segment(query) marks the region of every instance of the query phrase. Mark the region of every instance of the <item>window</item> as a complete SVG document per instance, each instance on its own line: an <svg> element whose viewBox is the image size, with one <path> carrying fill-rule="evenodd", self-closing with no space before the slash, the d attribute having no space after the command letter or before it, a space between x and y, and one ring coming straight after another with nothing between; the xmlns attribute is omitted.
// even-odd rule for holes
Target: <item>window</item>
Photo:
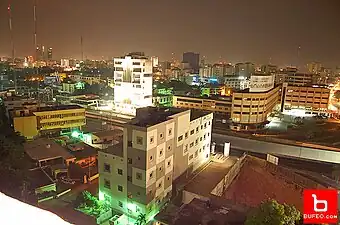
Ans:
<svg viewBox="0 0 340 225"><path fill-rule="evenodd" d="M182 135L178 137L178 142L182 141L183 139L183 135Z"/></svg>
<svg viewBox="0 0 340 225"><path fill-rule="evenodd" d="M153 144L154 142L154 137L152 137L154 136L150 137L150 144Z"/></svg>
<svg viewBox="0 0 340 225"><path fill-rule="evenodd" d="M111 188L110 181L111 180L104 179L104 187L110 189Z"/></svg>
<svg viewBox="0 0 340 225"><path fill-rule="evenodd" d="M120 185L118 185L118 191L123 192L123 187Z"/></svg>
<svg viewBox="0 0 340 225"><path fill-rule="evenodd" d="M119 175L123 175L123 170L122 169L118 169L118 173Z"/></svg>
<svg viewBox="0 0 340 225"><path fill-rule="evenodd" d="M140 196L142 194L139 192L137 192L137 196Z"/></svg>
<svg viewBox="0 0 340 225"><path fill-rule="evenodd" d="M200 141L204 140L202 139L204 138L200 137Z"/></svg>
<svg viewBox="0 0 340 225"><path fill-rule="evenodd" d="M190 133L190 135L193 135L194 134L194 130L191 130Z"/></svg>
<svg viewBox="0 0 340 225"><path fill-rule="evenodd" d="M168 131L168 134L169 136L172 135L172 129L171 127Z"/></svg>
<svg viewBox="0 0 340 225"><path fill-rule="evenodd" d="M201 125L201 131L203 129L203 125Z"/></svg>
<svg viewBox="0 0 340 225"><path fill-rule="evenodd" d="M143 138L139 136L137 136L137 144L139 145L143 145Z"/></svg>
<svg viewBox="0 0 340 225"><path fill-rule="evenodd" d="M210 136L210 133L207 133L208 137Z"/></svg>
<svg viewBox="0 0 340 225"><path fill-rule="evenodd" d="M195 145L199 144L198 143L198 137L195 141Z"/></svg>
<svg viewBox="0 0 340 225"><path fill-rule="evenodd" d="M150 172L150 175L149 175L151 179L153 176L153 172Z"/></svg>
<svg viewBox="0 0 340 225"><path fill-rule="evenodd" d="M154 160L153 159L153 156L150 156L150 161Z"/></svg>
<svg viewBox="0 0 340 225"><path fill-rule="evenodd" d="M162 187L162 183L161 181L158 185L158 188L161 188Z"/></svg>
<svg viewBox="0 0 340 225"><path fill-rule="evenodd" d="M104 163L104 172L106 172L110 173L110 164Z"/></svg>
<svg viewBox="0 0 340 225"><path fill-rule="evenodd" d="M204 126L205 129L207 127L207 123L205 123Z"/></svg>
<svg viewBox="0 0 340 225"><path fill-rule="evenodd" d="M118 203L119 207L123 207L123 203L120 201L118 201Z"/></svg>
<svg viewBox="0 0 340 225"><path fill-rule="evenodd" d="M136 172L136 179L138 180L142 180L142 173Z"/></svg>
<svg viewBox="0 0 340 225"><path fill-rule="evenodd" d="M159 155L162 156L163 154L163 150L160 150Z"/></svg>
<svg viewBox="0 0 340 225"><path fill-rule="evenodd" d="M188 132L186 132L185 135L185 139L189 138L188 137Z"/></svg>
<svg viewBox="0 0 340 225"><path fill-rule="evenodd" d="M159 171L162 171L162 167L159 167Z"/></svg>
<svg viewBox="0 0 340 225"><path fill-rule="evenodd" d="M190 148L194 146L194 142L191 142L190 144Z"/></svg>
<svg viewBox="0 0 340 225"><path fill-rule="evenodd" d="M171 166L171 161L168 161L167 165L168 167Z"/></svg>
<svg viewBox="0 0 340 225"><path fill-rule="evenodd" d="M164 136L163 133L160 133L160 139L163 139Z"/></svg>
<svg viewBox="0 0 340 225"><path fill-rule="evenodd" d="M199 130L199 127L196 127L196 132L200 131Z"/></svg>
<svg viewBox="0 0 340 225"><path fill-rule="evenodd" d="M127 176L127 180L131 182L132 182L132 177L131 176Z"/></svg>
<svg viewBox="0 0 340 225"><path fill-rule="evenodd" d="M127 158L128 164L132 164L132 158L128 158L128 160Z"/></svg>
<svg viewBox="0 0 340 225"><path fill-rule="evenodd" d="M195 155L195 159L198 155L198 151L196 149Z"/></svg>
<svg viewBox="0 0 340 225"><path fill-rule="evenodd" d="M188 144L186 144L184 148L184 152L185 154L188 150Z"/></svg>
<svg viewBox="0 0 340 225"><path fill-rule="evenodd" d="M168 146L168 151L172 150L171 149L171 145Z"/></svg>
<svg viewBox="0 0 340 225"><path fill-rule="evenodd" d="M193 159L193 155L190 155L189 158L189 160L192 160Z"/></svg>
<svg viewBox="0 0 340 225"><path fill-rule="evenodd" d="M209 125L212 123L209 121L208 124Z"/></svg>
<svg viewBox="0 0 340 225"><path fill-rule="evenodd" d="M127 210L130 215L132 212L132 210L128 208Z"/></svg>

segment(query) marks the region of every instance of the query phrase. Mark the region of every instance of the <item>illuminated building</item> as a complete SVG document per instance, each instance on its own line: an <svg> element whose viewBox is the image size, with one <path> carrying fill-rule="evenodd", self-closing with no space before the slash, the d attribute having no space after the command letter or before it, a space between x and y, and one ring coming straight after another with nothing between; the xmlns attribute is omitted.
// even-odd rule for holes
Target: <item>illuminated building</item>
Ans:
<svg viewBox="0 0 340 225"><path fill-rule="evenodd" d="M307 116L324 115L324 116L328 115L328 106L330 95L330 89L325 87L317 86L294 86L284 83L283 86L283 98L282 96L283 106L282 111L287 114L303 117Z"/></svg>
<svg viewBox="0 0 340 225"><path fill-rule="evenodd" d="M307 64L307 68L308 72L314 74L319 74L317 73L321 72L322 66L320 62L312 62Z"/></svg>
<svg viewBox="0 0 340 225"><path fill-rule="evenodd" d="M216 116L225 119L231 119L232 122L231 129L240 130L257 129L262 127L267 121L267 116L280 101L280 85L269 90L262 92L251 92L247 89L240 91L233 92L230 97L224 96L201 97L179 96L173 96L173 106L180 108L187 108L204 110L208 110L214 112Z"/></svg>
<svg viewBox="0 0 340 225"><path fill-rule="evenodd" d="M212 67L209 65L205 65L201 67L200 66L199 72L199 76L202 77L211 77L213 73L212 72Z"/></svg>
<svg viewBox="0 0 340 225"><path fill-rule="evenodd" d="M210 113L171 108L165 109L147 107L137 109L136 118L129 123L124 125L124 131L122 141L111 148L100 150L98 155L99 169L99 199L108 201L113 209L124 214L133 220L141 214L145 214L148 221L154 217L171 198L173 181L182 176L188 176L209 160L210 156L210 147L213 115Z"/></svg>
<svg viewBox="0 0 340 225"><path fill-rule="evenodd" d="M278 67L276 65L272 65L268 64L266 65L262 65L260 70L261 70L262 73L267 74L274 74L278 71Z"/></svg>
<svg viewBox="0 0 340 225"><path fill-rule="evenodd" d="M1 224L5 225L16 224L26 224L43 225L47 224L60 225L70 225L70 224L51 212L46 210L41 209L37 207L33 206L10 197L0 192L1 212L2 216L1 217Z"/></svg>
<svg viewBox="0 0 340 225"><path fill-rule="evenodd" d="M48 60L52 60L53 56L52 48L50 48L52 47L48 48L47 54L47 58Z"/></svg>
<svg viewBox="0 0 340 225"><path fill-rule="evenodd" d="M137 108L139 108L152 105L152 61L142 53L132 53L120 58L114 58L114 84L115 82L114 91L114 98L115 110L118 112L133 115L135 114Z"/></svg>
<svg viewBox="0 0 340 225"><path fill-rule="evenodd" d="M151 59L153 68L154 67L158 67L159 62L159 58L155 56L152 56Z"/></svg>
<svg viewBox="0 0 340 225"><path fill-rule="evenodd" d="M300 86L311 85L313 81L313 75L308 73L298 73L294 72L292 73L288 72L286 76L286 82L290 85L296 86Z"/></svg>
<svg viewBox="0 0 340 225"><path fill-rule="evenodd" d="M223 64L214 64L212 68L212 76L217 77L223 77L224 75L224 69L225 65Z"/></svg>
<svg viewBox="0 0 340 225"><path fill-rule="evenodd" d="M226 86L233 89L238 90L243 90L249 88L249 82L250 84L249 78L245 77L238 76L232 75L234 76L227 76L223 77L224 82L225 86Z"/></svg>
<svg viewBox="0 0 340 225"><path fill-rule="evenodd" d="M274 88L275 75L269 75L257 74L253 74L255 75L251 75L250 80L249 88L249 92L263 92L268 91Z"/></svg>
<svg viewBox="0 0 340 225"><path fill-rule="evenodd" d="M61 59L61 67L69 67L70 65L70 60L66 59Z"/></svg>
<svg viewBox="0 0 340 225"><path fill-rule="evenodd" d="M253 73L254 75L255 69L255 65L253 63L247 62L245 63L237 63L235 66L235 75L243 77L250 77Z"/></svg>
<svg viewBox="0 0 340 225"><path fill-rule="evenodd" d="M62 90L63 92L72 94L73 93L77 90L84 89L85 85L83 82L77 82L68 80L68 81L65 82L65 80L62 84Z"/></svg>
<svg viewBox="0 0 340 225"><path fill-rule="evenodd" d="M38 61L42 60L42 54L43 50L42 52L42 46L38 45L36 47L36 61Z"/></svg>
<svg viewBox="0 0 340 225"><path fill-rule="evenodd" d="M30 139L34 138L38 136L48 136L59 135L65 132L69 132L75 129L79 130L83 126L86 124L85 115L85 109L81 107L74 105L61 105L63 106L44 107L15 109L12 114L14 130L24 136L25 138Z"/></svg>
<svg viewBox="0 0 340 225"><path fill-rule="evenodd" d="M159 106L168 107L172 107L173 103L172 105L173 95L171 94L154 94L152 98L153 105L157 107Z"/></svg>
<svg viewBox="0 0 340 225"><path fill-rule="evenodd" d="M216 95L227 96L231 96L232 91L231 90L229 87L222 85L216 85L208 84L203 87L199 88L201 89L201 96L206 96L208 97Z"/></svg>
<svg viewBox="0 0 340 225"><path fill-rule="evenodd" d="M191 70L192 68L194 72L197 73L199 72L199 60L200 56L199 53L190 52L187 52L183 53L183 58L182 63L184 63L188 64L188 65Z"/></svg>
<svg viewBox="0 0 340 225"><path fill-rule="evenodd" d="M69 78L77 82L85 82L91 85L96 84L98 84L104 82L104 80L102 80L100 75L87 75L89 76L78 74L71 74L67 76L69 77Z"/></svg>

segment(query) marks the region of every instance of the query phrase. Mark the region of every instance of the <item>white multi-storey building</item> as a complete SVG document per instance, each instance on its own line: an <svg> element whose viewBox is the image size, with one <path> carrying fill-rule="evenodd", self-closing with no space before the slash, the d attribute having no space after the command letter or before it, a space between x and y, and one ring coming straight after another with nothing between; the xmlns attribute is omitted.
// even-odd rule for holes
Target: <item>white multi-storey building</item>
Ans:
<svg viewBox="0 0 340 225"><path fill-rule="evenodd" d="M98 157L99 173L99 198L108 202L114 210L122 213L124 215L119 219L124 220L124 216L131 220L136 219L140 214L144 214L148 222L164 205L171 197L173 181L180 177L189 175L205 163L209 161L210 155L210 148L213 114L210 112L206 112L175 108L165 109L146 107L147 108L137 109L136 118L129 123L124 125L124 132L121 142L109 149L100 150Z"/></svg>
<svg viewBox="0 0 340 225"><path fill-rule="evenodd" d="M114 91L114 98L115 110L120 113L135 115L136 111L136 108L146 107L152 105L152 72L153 66L152 61L147 57L143 55L145 53L135 52L120 58L114 58L114 84L115 82Z"/></svg>

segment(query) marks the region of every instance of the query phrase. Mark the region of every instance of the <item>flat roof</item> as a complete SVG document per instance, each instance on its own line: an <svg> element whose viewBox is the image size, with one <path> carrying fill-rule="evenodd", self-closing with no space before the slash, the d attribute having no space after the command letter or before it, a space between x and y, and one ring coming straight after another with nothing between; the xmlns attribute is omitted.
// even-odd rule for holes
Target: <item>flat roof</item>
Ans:
<svg viewBox="0 0 340 225"><path fill-rule="evenodd" d="M121 140L121 141L113 145L112 145L105 149L100 149L99 151L110 154L120 157L123 157L123 140Z"/></svg>
<svg viewBox="0 0 340 225"><path fill-rule="evenodd" d="M231 168L236 162L237 161L237 157L230 156L224 163L212 162L195 176L185 187L184 189L187 191L203 196L210 196L211 191L215 188L218 183L224 178Z"/></svg>
<svg viewBox="0 0 340 225"><path fill-rule="evenodd" d="M190 121L192 121L204 116L214 113L212 112L201 110L199 110L191 109L190 117Z"/></svg>
<svg viewBox="0 0 340 225"><path fill-rule="evenodd" d="M199 199L195 198L188 204L178 207L172 204L170 204L162 211L155 217L156 220L167 224L179 225L188 224L192 225L207 224L211 223L218 225L232 224L237 225L243 225L246 218L246 213L242 211L236 209L231 206L227 205L219 204L217 202L211 201L208 203Z"/></svg>
<svg viewBox="0 0 340 225"><path fill-rule="evenodd" d="M118 129L115 129L111 130L101 131L93 133L93 135L94 135L100 138L103 137L114 136L112 137L122 136L123 134L123 130Z"/></svg>
<svg viewBox="0 0 340 225"><path fill-rule="evenodd" d="M27 154L34 160L41 161L49 160L58 158L69 159L76 158L64 148L52 140L45 138L40 138L42 139L38 139L24 143L24 149Z"/></svg>
<svg viewBox="0 0 340 225"><path fill-rule="evenodd" d="M166 121L172 119L168 117L180 113L188 110L189 109L177 108L166 108L158 107L160 108L154 107L146 107L138 109L137 110L136 117L131 121L127 123L129 124L141 127L147 127L155 125Z"/></svg>
<svg viewBox="0 0 340 225"><path fill-rule="evenodd" d="M38 169L31 170L29 171L28 176L30 179L30 186L31 184L33 188L37 188L45 186L56 183L48 177L42 170L44 169L40 168L36 168Z"/></svg>
<svg viewBox="0 0 340 225"><path fill-rule="evenodd" d="M37 112L50 111L64 110L77 109L82 109L84 108L77 105L60 105L58 106L53 106L39 107Z"/></svg>
<svg viewBox="0 0 340 225"><path fill-rule="evenodd" d="M97 149L94 148L84 143L81 143L83 148L84 149L79 150L75 150L75 151L70 150L71 154L77 159L82 159L90 157L94 157L97 156Z"/></svg>

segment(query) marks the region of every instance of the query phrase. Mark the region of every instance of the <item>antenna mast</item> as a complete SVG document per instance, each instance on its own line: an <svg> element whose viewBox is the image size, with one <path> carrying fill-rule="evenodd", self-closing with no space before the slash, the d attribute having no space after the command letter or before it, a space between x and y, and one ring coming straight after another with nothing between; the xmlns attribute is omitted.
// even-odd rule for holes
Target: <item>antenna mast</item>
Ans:
<svg viewBox="0 0 340 225"><path fill-rule="evenodd" d="M82 35L80 39L81 49L81 60L84 61L83 54L83 38Z"/></svg>
<svg viewBox="0 0 340 225"><path fill-rule="evenodd" d="M12 19L12 13L11 4L11 0L9 0L8 7L9 26L11 42L11 48L12 48L11 52L12 62L12 66L16 65L15 64L15 53L14 40L13 36ZM13 71L14 83L15 89L15 93L17 93L17 82L15 68Z"/></svg>
<svg viewBox="0 0 340 225"><path fill-rule="evenodd" d="M34 19L33 17L34 21L34 50L35 60L37 60L38 59L37 50L36 51L37 45L37 23L36 10L37 4L36 0L34 0L33 13Z"/></svg>

